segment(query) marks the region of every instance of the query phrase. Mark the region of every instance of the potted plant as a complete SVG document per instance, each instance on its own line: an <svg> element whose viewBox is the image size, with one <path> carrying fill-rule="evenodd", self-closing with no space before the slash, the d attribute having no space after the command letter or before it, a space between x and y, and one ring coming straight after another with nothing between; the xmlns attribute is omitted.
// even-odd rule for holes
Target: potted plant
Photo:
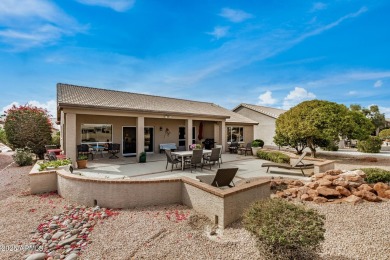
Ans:
<svg viewBox="0 0 390 260"><path fill-rule="evenodd" d="M88 156L86 155L79 155L77 159L77 165L78 169L82 169L87 168L87 166Z"/></svg>
<svg viewBox="0 0 390 260"><path fill-rule="evenodd" d="M139 159L139 163L145 163L146 161L146 152L141 152L140 155Z"/></svg>
<svg viewBox="0 0 390 260"><path fill-rule="evenodd" d="M50 170L61 168L64 168L73 163L71 161L70 159L64 159L62 160L50 161L42 163L38 163L39 167L39 171Z"/></svg>
<svg viewBox="0 0 390 260"><path fill-rule="evenodd" d="M257 151L261 149L264 145L264 141L260 139L256 139L252 141L252 153L255 157L257 155Z"/></svg>

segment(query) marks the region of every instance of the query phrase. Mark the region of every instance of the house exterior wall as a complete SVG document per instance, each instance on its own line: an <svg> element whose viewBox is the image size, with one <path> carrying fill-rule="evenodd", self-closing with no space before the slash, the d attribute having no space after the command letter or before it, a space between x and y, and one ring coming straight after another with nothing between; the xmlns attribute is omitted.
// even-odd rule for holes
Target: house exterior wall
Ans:
<svg viewBox="0 0 390 260"><path fill-rule="evenodd" d="M235 110L235 112L253 120L260 123L258 125L254 125L254 138L252 139L261 139L264 141L265 145L271 145L275 146L276 145L273 140L274 135L275 137L276 123L276 119L272 117L263 114L252 110L245 107L239 107L239 108Z"/></svg>

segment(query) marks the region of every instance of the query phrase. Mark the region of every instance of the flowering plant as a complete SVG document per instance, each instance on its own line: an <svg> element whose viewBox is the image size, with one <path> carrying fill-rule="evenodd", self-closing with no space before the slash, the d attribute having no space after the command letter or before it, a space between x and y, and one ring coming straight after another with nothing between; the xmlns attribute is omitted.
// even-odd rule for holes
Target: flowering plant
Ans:
<svg viewBox="0 0 390 260"><path fill-rule="evenodd" d="M200 144L191 144L190 147L191 150L196 149L201 149L202 148Z"/></svg>

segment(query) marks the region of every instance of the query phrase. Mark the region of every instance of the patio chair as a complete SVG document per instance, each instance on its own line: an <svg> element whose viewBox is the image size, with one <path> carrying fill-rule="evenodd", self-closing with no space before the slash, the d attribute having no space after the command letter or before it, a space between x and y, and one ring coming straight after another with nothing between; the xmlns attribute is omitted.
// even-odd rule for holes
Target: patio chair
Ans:
<svg viewBox="0 0 390 260"><path fill-rule="evenodd" d="M245 147L239 148L239 152L240 150L242 155L242 153L246 153L245 154L246 157L248 151L249 152L253 155L252 150L252 145L251 143L247 143L247 145Z"/></svg>
<svg viewBox="0 0 390 260"><path fill-rule="evenodd" d="M284 169L293 170L297 169L301 170L302 175L305 176L304 173L303 169L309 169L314 168L314 164L310 163L311 164L306 164L303 162L302 161L305 156L306 156L306 152L303 152L301 156L298 158L297 162L292 165L291 164L283 163L276 163L272 162L268 163L264 163L260 166L263 167L268 167L267 169L267 173L269 172L269 168L272 167L282 168Z"/></svg>
<svg viewBox="0 0 390 260"><path fill-rule="evenodd" d="M223 146L221 145L215 145L215 148L220 148L221 149L220 152L219 157L221 165L223 163L222 160L222 156Z"/></svg>
<svg viewBox="0 0 390 260"><path fill-rule="evenodd" d="M108 145L108 153L109 153L112 155L108 158L111 159L115 159L119 158L116 154L120 152L120 144L116 143L113 143Z"/></svg>
<svg viewBox="0 0 390 260"><path fill-rule="evenodd" d="M211 163L212 161L214 166L216 161L217 163L218 161L218 166L220 169L220 163L219 161L221 148L212 148L211 153L212 154L203 157L203 160L209 164L211 170Z"/></svg>
<svg viewBox="0 0 390 260"><path fill-rule="evenodd" d="M166 170L168 166L168 163L171 163L172 164L171 171L173 171L173 165L175 165L177 169L177 164L180 163L180 164L182 163L181 160L178 159L173 157L171 153L171 150L166 149L165 151L164 149L167 159Z"/></svg>
<svg viewBox="0 0 390 260"><path fill-rule="evenodd" d="M211 174L212 175L207 175L197 176L195 177L201 181L201 182L206 183L212 186L217 187L222 187L226 186L231 187L235 186L233 180L238 170L238 168L221 168L223 169L218 169L218 170L215 175Z"/></svg>
<svg viewBox="0 0 390 260"><path fill-rule="evenodd" d="M185 165L188 164L190 168L190 169L192 173L192 166L194 166L196 170L197 165L201 165L201 171L203 167L202 159L203 155L203 150L199 149L195 149L194 148L192 157L189 158L185 160Z"/></svg>
<svg viewBox="0 0 390 260"><path fill-rule="evenodd" d="M238 142L231 142L230 146L228 148L231 154L232 153L237 153L239 146Z"/></svg>
<svg viewBox="0 0 390 260"><path fill-rule="evenodd" d="M84 144L79 144L81 145L77 145L77 157L79 157L79 155L87 155L89 157L90 154L91 156L92 161L94 159L93 157L93 153L90 151L89 146L90 145Z"/></svg>

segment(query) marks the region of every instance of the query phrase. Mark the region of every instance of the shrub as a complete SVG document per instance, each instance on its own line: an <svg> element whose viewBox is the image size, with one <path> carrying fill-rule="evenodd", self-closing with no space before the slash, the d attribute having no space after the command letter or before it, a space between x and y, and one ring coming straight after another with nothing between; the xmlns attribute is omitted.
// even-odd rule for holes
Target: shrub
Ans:
<svg viewBox="0 0 390 260"><path fill-rule="evenodd" d="M384 140L385 139L390 139L390 129L384 129L380 131L378 136L382 139Z"/></svg>
<svg viewBox="0 0 390 260"><path fill-rule="evenodd" d="M367 174L366 179L365 177L366 182L371 183L375 183L380 182L389 183L390 181L390 171L378 168L362 168L361 170Z"/></svg>
<svg viewBox="0 0 390 260"><path fill-rule="evenodd" d="M16 153L13 156L14 161L20 166L23 166L32 165L33 161L33 155L30 149L28 148L18 148L20 149L16 149Z"/></svg>
<svg viewBox="0 0 390 260"><path fill-rule="evenodd" d="M8 142L7 141L5 130L2 128L0 128L0 143L6 144L6 146Z"/></svg>
<svg viewBox="0 0 390 260"><path fill-rule="evenodd" d="M42 160L46 150L44 145L50 144L52 139L51 135L52 125L47 111L43 109L28 105L16 107L15 105L7 111L4 127L8 141L12 149L28 147Z"/></svg>
<svg viewBox="0 0 390 260"><path fill-rule="evenodd" d="M263 147L264 145L264 141L260 139L256 139L252 141L252 147Z"/></svg>
<svg viewBox="0 0 390 260"><path fill-rule="evenodd" d="M57 131L56 135L52 136L52 139L51 144L54 145L56 145L59 149L60 145L60 133L58 132Z"/></svg>
<svg viewBox="0 0 390 260"><path fill-rule="evenodd" d="M58 168L58 167L67 165L72 164L71 160L69 159L62 159L64 160L48 161L50 162L39 163L39 167L40 165L39 171L41 171L45 170L49 167L51 167Z"/></svg>
<svg viewBox="0 0 390 260"><path fill-rule="evenodd" d="M257 238L259 249L268 255L270 259L302 259L320 251L319 246L324 239L324 221L325 217L312 209L307 209L303 206L293 204L281 199L269 199L256 202L249 207L244 214L243 219L244 227Z"/></svg>
<svg viewBox="0 0 390 260"><path fill-rule="evenodd" d="M324 150L327 151L338 151L339 148L337 144L336 146L336 144L331 142L331 143L324 147L320 147Z"/></svg>
<svg viewBox="0 0 390 260"><path fill-rule="evenodd" d="M358 141L357 148L359 152L368 153L379 153L381 149L382 140L378 137L375 137L371 136L366 140Z"/></svg>
<svg viewBox="0 0 390 260"><path fill-rule="evenodd" d="M257 152L257 156L261 159L267 160L278 163L289 163L290 161L290 157L280 152L274 151L264 151L260 150Z"/></svg>

